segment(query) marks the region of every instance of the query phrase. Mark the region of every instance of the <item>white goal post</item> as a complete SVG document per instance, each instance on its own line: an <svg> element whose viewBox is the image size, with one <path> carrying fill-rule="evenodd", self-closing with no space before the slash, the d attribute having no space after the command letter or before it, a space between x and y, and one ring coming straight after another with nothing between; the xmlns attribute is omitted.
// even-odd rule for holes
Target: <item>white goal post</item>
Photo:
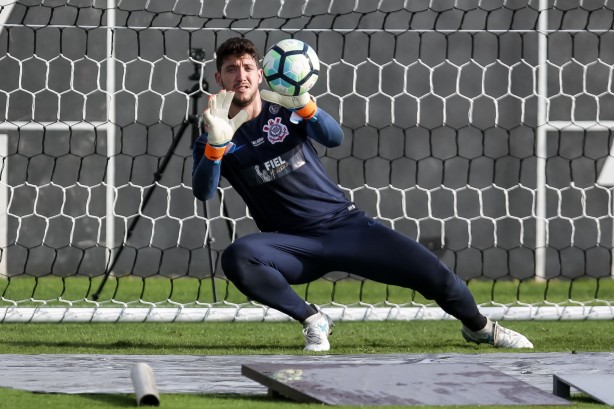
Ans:
<svg viewBox="0 0 614 409"><path fill-rule="evenodd" d="M226 281L218 257L233 239L257 231L249 212L231 187L223 183L216 198L204 205L191 195L191 151L197 119L215 72L214 51L221 42L232 36L250 37L262 51L283 38L296 37L312 45L321 59L321 77L312 92L319 105L340 121L347 138L340 148L319 150L326 169L352 200L374 217L428 246L472 286L489 286L487 299L479 299L480 308L494 319L614 319L614 70L614 10L606 0L580 4L541 0L478 2L473 0L441 1L219 0L68 2L62 5L9 0L0 1L0 322L93 322L285 320L286 316L245 299ZM332 272L316 284L298 289L338 320L386 320L451 319L441 309L418 294L385 287L339 272Z"/></svg>

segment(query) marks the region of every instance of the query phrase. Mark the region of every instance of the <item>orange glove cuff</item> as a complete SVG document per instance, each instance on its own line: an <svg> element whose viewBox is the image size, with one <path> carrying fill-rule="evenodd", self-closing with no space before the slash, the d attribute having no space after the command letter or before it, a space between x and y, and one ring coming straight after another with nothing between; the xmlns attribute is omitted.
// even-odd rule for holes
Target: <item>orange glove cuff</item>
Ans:
<svg viewBox="0 0 614 409"><path fill-rule="evenodd" d="M221 160L224 155L226 150L226 146L213 146L208 143L205 146L205 155L208 159L213 161L217 161Z"/></svg>
<svg viewBox="0 0 614 409"><path fill-rule="evenodd" d="M314 101L310 99L308 103L303 107L295 111L296 114L307 120L309 120L313 118L316 113L317 109L317 105Z"/></svg>

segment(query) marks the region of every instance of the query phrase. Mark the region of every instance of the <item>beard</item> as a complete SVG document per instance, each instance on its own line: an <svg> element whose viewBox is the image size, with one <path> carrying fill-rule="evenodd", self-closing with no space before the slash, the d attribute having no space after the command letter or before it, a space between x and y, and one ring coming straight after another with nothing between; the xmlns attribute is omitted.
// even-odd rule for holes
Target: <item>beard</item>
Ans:
<svg viewBox="0 0 614 409"><path fill-rule="evenodd" d="M256 90L249 94L245 95L242 97L235 95L232 102L234 105L240 108L244 108L251 104L255 99L257 95L257 91ZM227 90L233 88L227 88L223 82L221 83L222 87Z"/></svg>
<svg viewBox="0 0 614 409"><path fill-rule="evenodd" d="M249 95L248 94L246 98L240 98L235 95L233 99L233 104L239 107L240 108L244 108L248 106L255 100L256 96L256 92L255 91Z"/></svg>

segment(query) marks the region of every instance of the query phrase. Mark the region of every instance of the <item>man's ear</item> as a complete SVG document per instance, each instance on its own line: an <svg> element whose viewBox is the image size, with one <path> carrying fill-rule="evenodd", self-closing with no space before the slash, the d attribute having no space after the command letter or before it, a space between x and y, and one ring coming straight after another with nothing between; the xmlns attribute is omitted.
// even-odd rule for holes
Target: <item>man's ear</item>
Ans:
<svg viewBox="0 0 614 409"><path fill-rule="evenodd" d="M260 85L263 81L263 71L262 69L258 69L259 78L258 82Z"/></svg>
<svg viewBox="0 0 614 409"><path fill-rule="evenodd" d="M221 78L221 76L219 72L215 72L214 77L216 82L219 87L223 88Z"/></svg>

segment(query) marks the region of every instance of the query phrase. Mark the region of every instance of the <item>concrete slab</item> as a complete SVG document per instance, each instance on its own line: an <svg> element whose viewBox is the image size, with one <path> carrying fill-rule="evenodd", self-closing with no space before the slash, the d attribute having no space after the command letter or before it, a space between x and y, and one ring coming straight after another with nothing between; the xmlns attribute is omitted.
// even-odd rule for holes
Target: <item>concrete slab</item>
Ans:
<svg viewBox="0 0 614 409"><path fill-rule="evenodd" d="M569 401L534 387L527 383L482 364L474 363L461 364L441 363L427 363L425 364L393 364L375 365L351 364L347 365L327 364L254 364L241 366L243 375L268 387L271 395L278 394L300 402L334 405L375 406L453 405L458 406L499 405L569 405Z"/></svg>
<svg viewBox="0 0 614 409"><path fill-rule="evenodd" d="M567 399L570 397L572 387L590 396L597 401L606 404L610 406L614 406L614 374L580 374L567 374L561 375L555 374L553 377L553 393L558 396Z"/></svg>

